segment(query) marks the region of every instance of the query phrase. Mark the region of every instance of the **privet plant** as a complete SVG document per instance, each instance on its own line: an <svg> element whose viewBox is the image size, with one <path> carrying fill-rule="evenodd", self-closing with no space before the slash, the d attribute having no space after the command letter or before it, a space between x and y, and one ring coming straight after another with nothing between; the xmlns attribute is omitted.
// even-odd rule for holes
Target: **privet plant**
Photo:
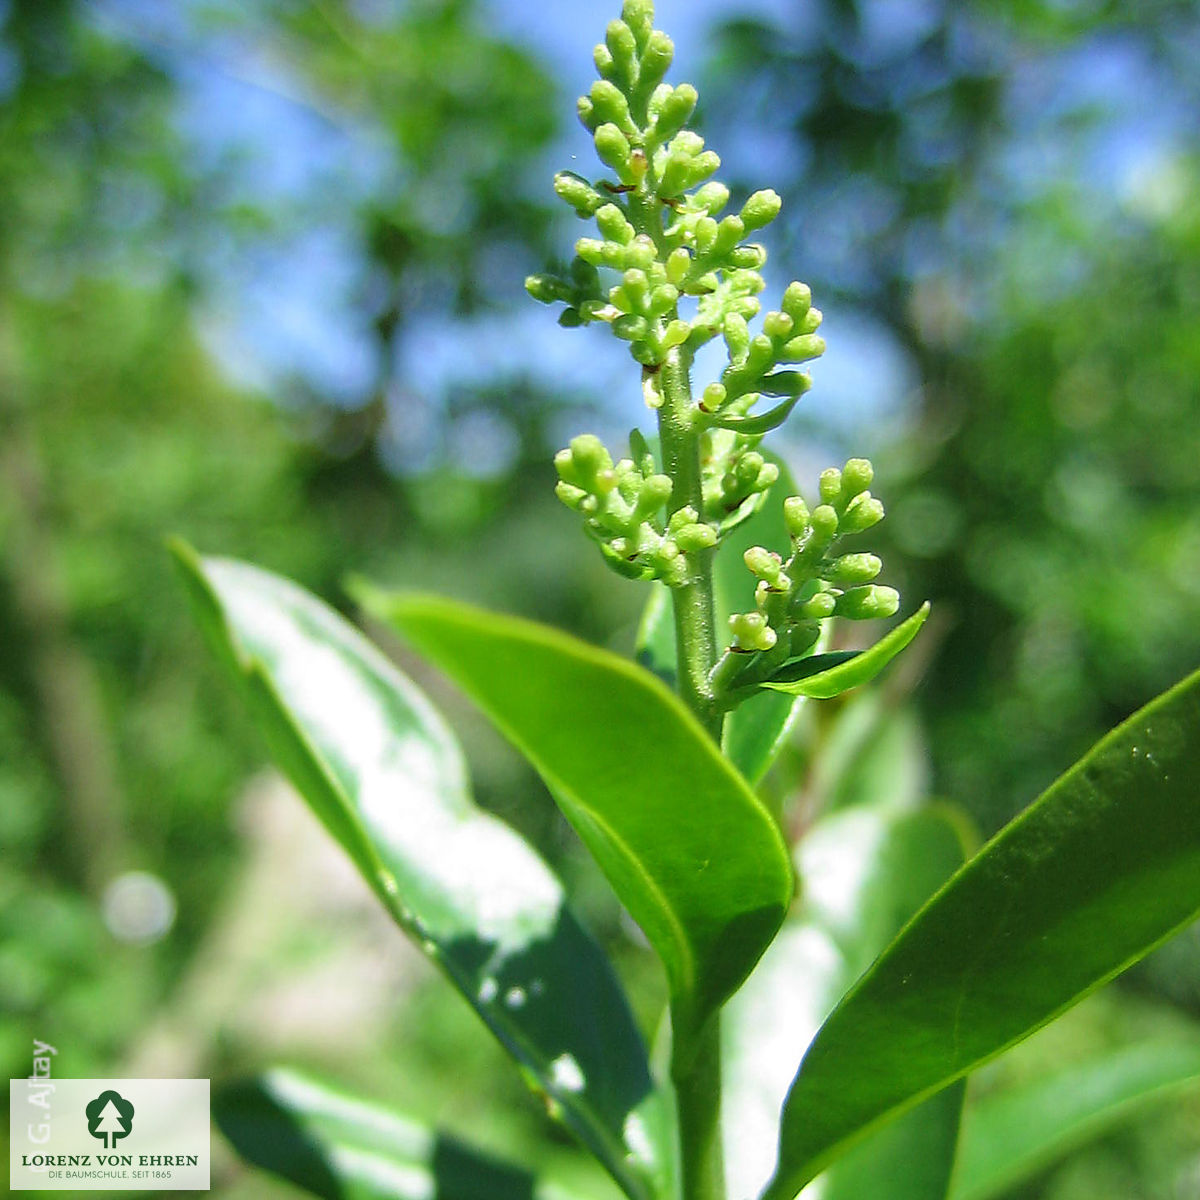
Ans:
<svg viewBox="0 0 1200 1200"><path fill-rule="evenodd" d="M554 191L596 231L580 238L570 267L526 281L535 299L562 306L560 325L605 324L630 347L654 428L633 432L624 458L584 433L557 456L558 494L617 573L652 585L634 663L548 628L428 595L390 594L358 581L351 589L364 608L446 672L529 759L664 965L670 1008L653 1062L606 955L578 922L555 875L512 830L474 805L455 737L417 688L334 611L291 583L244 564L177 552L202 628L240 687L282 770L356 864L383 905L474 1008L548 1107L632 1200L790 1200L814 1180L812 1195L879 1200L981 1200L997 1194L1139 1101L1200 1074L1200 1043L1154 1042L984 1100L963 1116L965 1076L1064 1011L1190 921L1200 906L1200 676L1191 676L1112 732L1019 817L965 861L963 823L949 808L899 801L887 787L826 808L796 847L756 790L800 707L865 684L918 633L924 606L863 652L828 650L831 625L896 614L898 593L875 582L882 563L859 543L884 514L865 459L826 470L808 501L761 443L811 386L802 365L824 349L808 287L795 281L764 313L761 231L780 211L780 197L766 189L731 207L717 157L690 128L697 91L667 82L673 43L654 26L651 0L628 0L594 54L600 78L578 105L603 167L599 180L561 172ZM563 1197L562 1189L437 1138L416 1122L346 1098L294 1072L276 1071L222 1091L217 1112L225 1132L246 1157L324 1196ZM721 338L729 360L716 380L694 379L694 352Z"/></svg>

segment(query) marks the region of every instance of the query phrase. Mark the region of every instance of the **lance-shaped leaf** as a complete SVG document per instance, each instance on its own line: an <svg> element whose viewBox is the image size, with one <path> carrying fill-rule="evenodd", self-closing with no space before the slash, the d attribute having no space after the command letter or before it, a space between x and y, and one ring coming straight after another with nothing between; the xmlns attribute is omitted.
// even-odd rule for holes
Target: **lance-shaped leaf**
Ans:
<svg viewBox="0 0 1200 1200"><path fill-rule="evenodd" d="M657 1170L647 1142L658 1134L657 1108L643 1043L607 958L566 907L562 886L541 859L513 830L472 803L461 752L448 727L417 688L341 616L296 585L245 563L198 558L184 546L176 552L203 631L241 687L276 762L353 861L389 912L454 983L507 1049L548 1094L562 1118L632 1197L648 1196Z"/></svg>
<svg viewBox="0 0 1200 1200"><path fill-rule="evenodd" d="M943 808L904 812L872 805L852 808L820 821L799 845L798 866L804 885L800 909L787 922L745 985L727 1005L722 1017L724 1143L729 1194L738 1197L757 1196L776 1166L780 1115L794 1068L832 1007L911 915L963 863L964 847L959 823ZM868 1139L820 1179L821 1196L829 1200L928 1200L944 1195L954 1157L962 1094L958 1088L948 1090Z"/></svg>
<svg viewBox="0 0 1200 1200"><path fill-rule="evenodd" d="M929 614L930 606L927 601L913 614L870 647L860 652L838 652L815 655L786 663L768 679L761 682L758 686L776 691L815 698L831 698L870 681L898 654L912 641Z"/></svg>
<svg viewBox="0 0 1200 1200"><path fill-rule="evenodd" d="M781 472L757 513L722 537L714 565L714 600L718 640L728 643L730 615L754 609L757 578L744 564L744 551L757 545L781 551L791 543L783 515L782 498L796 493L796 486L785 464L771 455L765 455ZM743 702L726 717L721 743L727 755L751 783L759 782L779 751L803 701L790 696L760 691ZM662 584L654 584L639 627L637 657L642 664L666 680L673 681L676 671L676 643L670 590Z"/></svg>
<svg viewBox="0 0 1200 1200"><path fill-rule="evenodd" d="M1178 1093L1182 1088L1200 1086L1200 1036L1193 1034L1164 1037L1120 1049L988 1096L972 1106L964 1123L962 1143L950 1200L995 1200L1024 1180L1046 1168L1063 1155L1135 1116L1143 1109Z"/></svg>
<svg viewBox="0 0 1200 1200"><path fill-rule="evenodd" d="M255 1078L220 1088L214 1095L213 1114L218 1127L244 1159L326 1200L477 1200L574 1200L558 1186L535 1180L529 1172L486 1155L419 1122L377 1105L356 1100L297 1072L277 1068Z"/></svg>
<svg viewBox="0 0 1200 1200"><path fill-rule="evenodd" d="M1116 729L980 851L924 908L835 1010L809 1048L785 1104L779 1172L766 1194L771 1200L791 1200L799 1188L877 1123L912 1106L1024 1038L1161 943L1200 911L1200 672L1158 698Z"/></svg>
<svg viewBox="0 0 1200 1200"><path fill-rule="evenodd" d="M766 809L681 702L655 676L620 657L543 626L434 597L386 594L359 588L364 603L452 677L538 769L566 815L661 958L667 971L677 1045L685 1042L745 978L773 936L792 897L793 881L786 845Z"/></svg>

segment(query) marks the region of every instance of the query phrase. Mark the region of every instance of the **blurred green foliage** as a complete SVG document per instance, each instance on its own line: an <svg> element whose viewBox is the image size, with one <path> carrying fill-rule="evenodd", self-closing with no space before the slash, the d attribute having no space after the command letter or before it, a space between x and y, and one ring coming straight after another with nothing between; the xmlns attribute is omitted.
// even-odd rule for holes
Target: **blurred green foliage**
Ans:
<svg viewBox="0 0 1200 1200"><path fill-rule="evenodd" d="M552 225L541 155L555 135L552 67L509 40L468 0L179 5L172 53L132 4L13 0L0 7L0 933L0 1056L12 1077L27 1073L30 1037L58 1039L64 1075L116 1070L134 1057L147 1025L172 1010L233 898L249 856L230 806L263 757L189 627L161 545L167 534L262 562L335 599L348 568L471 595L629 647L638 589L611 582L556 507L550 463L564 406L587 399L584 371L550 395L533 373L431 398L411 387L402 351L431 311L448 320L492 308L546 259ZM719 126L723 87L758 98L764 133L749 140L718 133L748 191L769 183L785 194L783 266L812 279L819 303L876 321L900 349L913 386L903 425L871 435L890 510L891 564L906 564L908 595L931 597L942 641L920 684L903 674L867 706L829 709L771 786L802 801L885 785L952 795L994 829L1108 727L1200 660L1200 338L1200 181L1196 6L1182 2L952 4L814 0L777 27L733 10L714 47L705 118ZM215 358L206 334L217 249L252 269L261 249L335 215L361 265L349 322L372 346L370 386L349 402L299 374L250 388ZM196 155L180 128L189 70L218 70L231 44L272 62L303 104L335 126L364 129L381 166L353 189L330 177L300 198L230 182L247 164ZM424 1099L451 1125L480 1116L452 1075L478 1072L513 1103L492 1143L553 1139L518 1084L426 976L387 1017L381 1047L356 1082L399 1103ZM552 853L651 1001L657 986L597 880L577 862L530 776L459 706L480 796ZM1194 1148L1167 1122L1156 1134L1119 1136L1026 1195L1165 1196ZM1121 996L1078 1036L1105 1045L1169 1001L1200 1011L1200 951L1189 933L1138 974L1150 1001ZM145 947L115 941L99 902L113 875L134 866L167 880L180 914L169 937ZM241 1067L257 1053L224 1013L199 1051L197 1074ZM1141 174L1112 168L1113 149L1150 134ZM389 459L391 438L420 421L428 454ZM475 470L461 449L511 440L496 469ZM1089 70L1117 61L1114 87L1086 86ZM804 409L820 412L821 376Z"/></svg>

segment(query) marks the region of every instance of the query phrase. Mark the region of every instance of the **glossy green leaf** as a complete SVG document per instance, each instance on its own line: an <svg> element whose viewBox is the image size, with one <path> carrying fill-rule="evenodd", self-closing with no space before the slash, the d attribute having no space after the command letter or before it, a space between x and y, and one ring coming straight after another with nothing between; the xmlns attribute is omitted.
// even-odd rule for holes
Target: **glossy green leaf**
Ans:
<svg viewBox="0 0 1200 1200"><path fill-rule="evenodd" d="M900 927L964 860L960 824L942 808L903 812L863 806L841 812L818 823L800 844L797 863L805 885L800 908L787 922L746 984L725 1008L722 1019L725 1153L730 1196L757 1196L776 1165L780 1114L794 1069L825 1017L848 987L891 940ZM847 1200L927 1200L944 1195L953 1159L961 1102L961 1089L950 1089L865 1141L821 1179L822 1196Z"/></svg>
<svg viewBox="0 0 1200 1200"><path fill-rule="evenodd" d="M409 1118L382 1107L356 1100L292 1070L274 1069L251 1080L219 1088L213 1098L214 1121L243 1159L328 1200L469 1200L572 1200L561 1188L537 1181L526 1171L488 1156Z"/></svg>
<svg viewBox="0 0 1200 1200"><path fill-rule="evenodd" d="M693 1033L742 982L773 936L792 897L793 882L786 846L766 809L684 706L657 678L625 659L543 626L434 597L366 592L364 603L449 674L539 770L564 812L663 961L667 971L675 1030Z"/></svg>
<svg viewBox="0 0 1200 1200"><path fill-rule="evenodd" d="M728 644L730 615L754 609L757 578L744 566L744 552L756 544L782 551L791 542L783 516L782 499L798 490L785 464L771 455L765 456L779 468L780 476L758 511L723 537L714 561L714 593L718 643ZM777 693L759 691L726 716L722 740L725 753L751 783L758 783L775 759L803 701ZM640 663L670 683L676 673L676 646L670 590L662 584L654 584L639 627L637 656Z"/></svg>
<svg viewBox="0 0 1200 1200"><path fill-rule="evenodd" d="M989 1096L972 1105L964 1124L962 1144L950 1200L993 1200L1079 1146L1137 1114L1140 1110L1177 1093L1184 1087L1200 1085L1200 1037L1193 1035L1164 1038L1129 1046Z"/></svg>
<svg viewBox="0 0 1200 1200"><path fill-rule="evenodd" d="M998 834L929 902L832 1014L808 1050L785 1105L779 1174L767 1194L771 1200L791 1200L799 1188L877 1123L912 1106L1027 1036L1161 943L1200 911L1200 674L1195 674L1150 704L1107 736L1024 813Z"/></svg>
<svg viewBox="0 0 1200 1200"><path fill-rule="evenodd" d="M511 829L472 802L462 755L449 729L415 686L338 614L293 583L244 563L198 558L184 547L176 552L199 619L211 644L240 684L277 764L346 851L389 912L464 995L502 1043L553 1100L564 1121L632 1196L647 1197L656 1168L646 1146L660 1128L645 1049L622 991L604 954L566 907L562 886L536 853Z"/></svg>
<svg viewBox="0 0 1200 1200"><path fill-rule="evenodd" d="M860 652L840 652L816 655L790 662L758 686L776 691L815 698L831 698L870 681L913 640L929 614L930 606L927 601L913 614L867 649Z"/></svg>

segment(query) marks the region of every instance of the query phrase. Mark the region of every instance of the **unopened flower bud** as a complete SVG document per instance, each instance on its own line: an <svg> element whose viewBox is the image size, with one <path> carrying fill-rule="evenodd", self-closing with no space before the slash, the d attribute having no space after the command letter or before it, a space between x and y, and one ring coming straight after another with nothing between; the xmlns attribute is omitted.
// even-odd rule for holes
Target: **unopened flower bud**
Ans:
<svg viewBox="0 0 1200 1200"><path fill-rule="evenodd" d="M600 207L603 202L601 197L583 177L568 171L562 171L556 174L554 181L554 189L556 194L573 208L580 217L590 216Z"/></svg>
<svg viewBox="0 0 1200 1200"><path fill-rule="evenodd" d="M715 382L707 385L704 389L701 399L701 408L707 412L716 412L726 400L727 390L722 384Z"/></svg>
<svg viewBox="0 0 1200 1200"><path fill-rule="evenodd" d="M780 556L760 546L755 546L746 550L743 557L746 565L752 573L764 581L771 587L777 587L783 571L783 563Z"/></svg>
<svg viewBox="0 0 1200 1200"><path fill-rule="evenodd" d="M721 211L728 203L730 194L728 188L718 181L710 181L698 189L692 197L692 202L695 207L705 211L711 216Z"/></svg>
<svg viewBox="0 0 1200 1200"><path fill-rule="evenodd" d="M763 329L766 334L774 339L785 338L792 331L794 323L791 317L780 311L773 311L766 314L763 321Z"/></svg>
<svg viewBox="0 0 1200 1200"><path fill-rule="evenodd" d="M754 192L742 207L741 218L747 231L761 228L773 221L780 212L782 203L780 196L772 188Z"/></svg>
<svg viewBox="0 0 1200 1200"><path fill-rule="evenodd" d="M653 0L625 0L622 9L622 19L632 32L638 47L646 45L653 27L654 11Z"/></svg>
<svg viewBox="0 0 1200 1200"><path fill-rule="evenodd" d="M823 504L813 510L810 519L814 540L821 544L827 544L838 533L838 516L836 512L831 506Z"/></svg>
<svg viewBox="0 0 1200 1200"><path fill-rule="evenodd" d="M819 490L822 501L826 504L833 505L839 500L842 492L842 473L837 467L831 467L821 472L819 479Z"/></svg>
<svg viewBox="0 0 1200 1200"><path fill-rule="evenodd" d="M638 88L641 95L645 96L662 81L673 60L674 48L672 40L664 32L656 30L650 33L642 58L638 82Z"/></svg>
<svg viewBox="0 0 1200 1200"><path fill-rule="evenodd" d="M611 203L606 203L596 211L595 216L598 228L605 238L623 244L627 244L633 241L636 232L619 207Z"/></svg>
<svg viewBox="0 0 1200 1200"><path fill-rule="evenodd" d="M805 284L797 281L789 284L783 296L782 309L797 321L801 320L811 307L811 289Z"/></svg>
<svg viewBox="0 0 1200 1200"><path fill-rule="evenodd" d="M757 612L737 614L730 617L730 626L733 637L733 647L738 650L747 651L763 651L771 649L775 645L777 638L775 632L768 624L764 614Z"/></svg>
<svg viewBox="0 0 1200 1200"><path fill-rule="evenodd" d="M833 615L836 605L836 597L828 592L818 592L811 597L797 604L794 609L795 616L799 620L820 620Z"/></svg>
<svg viewBox="0 0 1200 1200"><path fill-rule="evenodd" d="M861 458L854 458L847 461L842 471L842 492L845 497L851 498L866 490L870 485L874 477L873 466L869 460Z"/></svg>
<svg viewBox="0 0 1200 1200"><path fill-rule="evenodd" d="M651 97L650 108L653 135L660 144L674 137L685 125L694 111L698 98L696 90L691 84L683 83L673 88L658 87Z"/></svg>
<svg viewBox="0 0 1200 1200"><path fill-rule="evenodd" d="M830 565L827 576L831 581L843 584L862 584L874 579L882 569L882 562L879 557L868 553L855 553L841 556Z"/></svg>
<svg viewBox="0 0 1200 1200"><path fill-rule="evenodd" d="M785 360L795 362L804 362L820 356L824 353L826 346L824 339L817 334L808 334L795 337L788 341L783 349L783 356Z"/></svg>
<svg viewBox="0 0 1200 1200"><path fill-rule="evenodd" d="M847 533L859 532L869 528L884 518L884 508L882 503L868 492L862 492L851 500L842 516L840 524L842 532Z"/></svg>
<svg viewBox="0 0 1200 1200"><path fill-rule="evenodd" d="M631 167L631 148L628 140L615 123L606 123L599 126L594 133L594 143L599 158L617 174L623 184L634 183Z"/></svg>
<svg viewBox="0 0 1200 1200"><path fill-rule="evenodd" d="M681 550L689 553L709 548L715 545L718 539L717 531L713 526L700 523L690 523L682 526L673 532L673 536Z"/></svg>
<svg viewBox="0 0 1200 1200"><path fill-rule="evenodd" d="M669 349L681 345L687 340L691 332L691 326L686 320L676 319L670 322L662 337L663 347Z"/></svg>
<svg viewBox="0 0 1200 1200"><path fill-rule="evenodd" d="M546 274L529 275L525 280L524 285L527 292L533 299L546 304L569 298L570 293L561 280L552 275Z"/></svg>
<svg viewBox="0 0 1200 1200"><path fill-rule="evenodd" d="M899 594L894 588L877 585L869 585L847 591L837 598L835 610L836 615L854 619L880 619L893 616L899 607Z"/></svg>
<svg viewBox="0 0 1200 1200"><path fill-rule="evenodd" d="M803 499L799 496L792 496L785 499L784 504L784 518L790 535L794 538L802 537L808 530L810 525L810 513Z"/></svg>

